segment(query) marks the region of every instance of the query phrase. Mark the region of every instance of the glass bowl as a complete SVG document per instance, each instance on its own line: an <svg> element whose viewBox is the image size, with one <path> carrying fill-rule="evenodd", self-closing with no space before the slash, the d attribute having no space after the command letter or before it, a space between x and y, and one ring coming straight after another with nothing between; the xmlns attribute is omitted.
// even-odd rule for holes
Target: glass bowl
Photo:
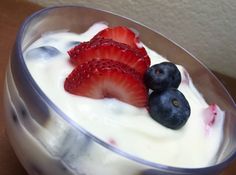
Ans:
<svg viewBox="0 0 236 175"><path fill-rule="evenodd" d="M40 175L38 174L50 175L54 174L61 175L105 175L103 174L118 175L124 174L133 175L181 175L218 174L235 158L236 150L236 111L235 104L226 90L211 72L189 53L185 50L159 33L148 28L143 25L124 17L100 10L77 6L48 7L33 14L25 20L20 29L17 36L6 75L4 100L5 104L7 132L11 143L16 154L24 167L30 175ZM87 131L74 122L46 96L37 85L31 76L24 61L22 52L33 42L39 38L45 32L64 29L68 29L73 32L81 33L88 29L91 25L99 21L105 21L112 25L122 25L134 28L139 31L142 42L150 48L172 61L185 67L191 76L196 87L201 92L208 103L212 103L216 102L226 113L224 125L224 137L219 151L218 151L216 164L212 166L201 168L181 168L168 166L147 161L126 152L104 142ZM110 164L105 160L113 160Z"/></svg>

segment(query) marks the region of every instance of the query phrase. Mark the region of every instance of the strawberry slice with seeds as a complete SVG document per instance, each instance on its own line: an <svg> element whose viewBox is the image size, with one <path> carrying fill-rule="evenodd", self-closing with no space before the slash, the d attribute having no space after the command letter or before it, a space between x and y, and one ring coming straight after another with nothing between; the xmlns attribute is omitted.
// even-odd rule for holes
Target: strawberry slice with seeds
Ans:
<svg viewBox="0 0 236 175"><path fill-rule="evenodd" d="M146 71L148 68L145 61L141 55L129 46L128 45L117 42L110 39L99 38L95 38L91 40L92 41L82 43L79 45L74 47L72 50L68 51L68 53L70 56L70 60L72 63L76 65L81 64L93 59L110 59L112 60L121 62L130 66L143 75Z"/></svg>
<svg viewBox="0 0 236 175"><path fill-rule="evenodd" d="M126 44L132 47L133 48L138 48L139 40L138 36L131 30L129 28L122 26L117 26L115 27L107 28L101 31L97 34L96 34L94 38L104 38L111 39L118 42Z"/></svg>
<svg viewBox="0 0 236 175"><path fill-rule="evenodd" d="M127 65L116 61L105 59L100 59L98 60L92 60L82 64L78 65L65 80L64 85L65 90L71 93L76 95L83 96L96 99L109 98L116 98L119 100L138 107L145 107L147 103L147 90L142 80L141 75Z"/></svg>
<svg viewBox="0 0 236 175"><path fill-rule="evenodd" d="M145 48L140 45L140 40L138 34L135 34L133 31L126 27L122 26L117 26L115 27L110 27L103 30L94 36L94 38L102 38L111 39L115 41L129 45L130 47L134 49L142 55L148 67L149 65L150 67L150 59L146 52Z"/></svg>

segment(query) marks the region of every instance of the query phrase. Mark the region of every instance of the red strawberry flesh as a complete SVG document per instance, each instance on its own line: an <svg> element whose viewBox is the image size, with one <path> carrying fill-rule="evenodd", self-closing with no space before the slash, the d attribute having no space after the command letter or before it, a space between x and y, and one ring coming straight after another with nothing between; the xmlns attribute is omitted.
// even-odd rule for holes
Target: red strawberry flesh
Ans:
<svg viewBox="0 0 236 175"><path fill-rule="evenodd" d="M216 104L211 104L213 105L208 105L210 106L203 111L204 121L206 125L210 127L214 125L216 117L217 117L217 112L218 108Z"/></svg>
<svg viewBox="0 0 236 175"><path fill-rule="evenodd" d="M143 82L142 83L141 75L127 65L116 61L105 59L98 60L92 60L88 62L78 65L71 73L66 79L64 85L65 90L71 93L76 95L83 96L96 99L109 98L115 98L119 99L119 100L138 107L146 107L147 101L147 90Z"/></svg>
<svg viewBox="0 0 236 175"><path fill-rule="evenodd" d="M138 34L135 34L133 31L126 27L122 26L117 26L115 27L110 27L103 30L94 36L94 38L102 38L111 39L115 41L129 45L129 46L137 51L135 52L139 52L140 55L142 55L145 61L147 66L150 66L150 59L144 47L140 46L140 40Z"/></svg>
<svg viewBox="0 0 236 175"><path fill-rule="evenodd" d="M137 48L137 44L139 43L139 39L138 37L133 31L126 27L122 26L118 26L111 28L107 28L101 31L97 34L96 34L94 38L102 38L113 39L115 41L126 44L132 47L133 48Z"/></svg>
<svg viewBox="0 0 236 175"><path fill-rule="evenodd" d="M130 66L143 75L146 71L148 68L144 59L141 55L129 46L125 44L119 43L110 39L96 38L95 38L91 40L92 41L82 43L71 50L67 53L70 55L70 61L74 64L76 65L84 63L93 59L109 59L121 62Z"/></svg>

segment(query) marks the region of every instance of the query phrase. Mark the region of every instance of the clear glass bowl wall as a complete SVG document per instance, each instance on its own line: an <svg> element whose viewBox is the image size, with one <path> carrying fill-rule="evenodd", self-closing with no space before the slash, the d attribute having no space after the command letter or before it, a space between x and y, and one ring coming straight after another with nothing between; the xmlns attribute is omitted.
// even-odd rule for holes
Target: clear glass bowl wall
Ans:
<svg viewBox="0 0 236 175"><path fill-rule="evenodd" d="M236 140L234 136L236 133L236 114L234 102L220 82L215 77L211 72L189 53L162 35L138 23L128 19L111 13L84 7L69 6L65 7L54 7L42 10L29 17L22 25L18 33L6 75L5 92L4 100L5 104L7 130L12 145L19 159L29 174L33 175L38 174L53 175L51 174L65 175L70 174L79 175L81 174L92 175L108 174L115 175L127 174L132 175L182 175L217 174L235 158ZM134 28L139 31L141 40L149 47L170 60L185 67L192 78L195 85L202 94L208 103L217 103L226 113L224 128L224 137L221 148L218 153L217 164L210 167L195 169L187 169L174 167L170 167L156 163L149 162L142 159L126 153L125 150L120 150L98 139L75 123L51 102L44 94L36 84L27 70L22 53L30 44L38 39L44 32L66 29L72 32L81 33L94 23L99 21L105 21L112 25L123 25Z"/></svg>

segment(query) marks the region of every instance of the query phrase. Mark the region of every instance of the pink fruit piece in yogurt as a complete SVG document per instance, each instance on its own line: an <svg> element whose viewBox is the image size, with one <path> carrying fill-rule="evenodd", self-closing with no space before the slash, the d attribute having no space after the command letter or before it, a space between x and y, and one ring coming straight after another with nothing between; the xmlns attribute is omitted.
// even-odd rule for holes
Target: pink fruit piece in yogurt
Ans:
<svg viewBox="0 0 236 175"><path fill-rule="evenodd" d="M215 123L219 113L219 107L215 104L211 104L213 105L210 105L206 108L203 110L203 114L205 126L206 133L207 132L208 134L211 128L212 127L213 127Z"/></svg>

